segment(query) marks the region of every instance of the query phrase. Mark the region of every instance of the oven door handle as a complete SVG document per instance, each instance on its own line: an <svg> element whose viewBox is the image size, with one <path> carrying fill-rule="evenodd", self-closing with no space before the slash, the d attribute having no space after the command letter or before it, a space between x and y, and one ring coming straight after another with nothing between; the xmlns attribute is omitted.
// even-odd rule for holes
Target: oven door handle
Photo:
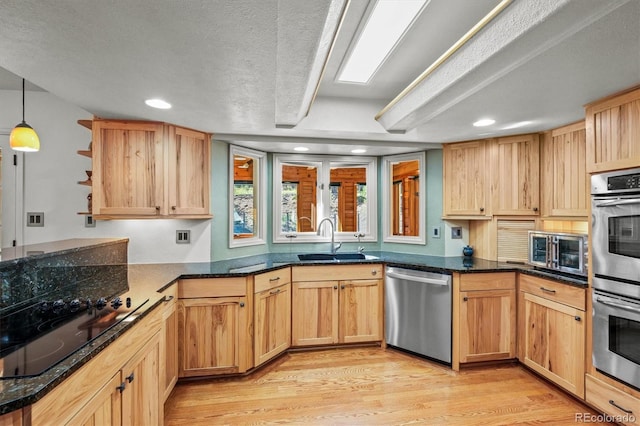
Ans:
<svg viewBox="0 0 640 426"><path fill-rule="evenodd" d="M595 205L595 207L608 207L621 205L640 204L640 198L633 198L631 199L616 199L600 203Z"/></svg>
<svg viewBox="0 0 640 426"><path fill-rule="evenodd" d="M635 308L635 307L624 304L613 302L606 300L602 299L598 297L597 296L596 301L605 305L630 311L636 313L640 314L640 308Z"/></svg>

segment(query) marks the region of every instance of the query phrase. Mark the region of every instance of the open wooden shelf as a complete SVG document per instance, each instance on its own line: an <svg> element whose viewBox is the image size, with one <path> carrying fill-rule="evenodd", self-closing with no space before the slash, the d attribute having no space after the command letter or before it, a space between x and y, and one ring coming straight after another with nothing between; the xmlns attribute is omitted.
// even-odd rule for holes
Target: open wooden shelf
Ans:
<svg viewBox="0 0 640 426"><path fill-rule="evenodd" d="M90 130L92 130L92 120L77 120L77 123L82 126Z"/></svg>

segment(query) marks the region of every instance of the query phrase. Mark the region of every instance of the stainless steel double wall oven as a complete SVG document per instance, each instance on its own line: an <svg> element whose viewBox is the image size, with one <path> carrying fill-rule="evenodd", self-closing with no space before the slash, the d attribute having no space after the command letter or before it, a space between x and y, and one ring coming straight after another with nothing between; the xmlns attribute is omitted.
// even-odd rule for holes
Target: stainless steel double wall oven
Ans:
<svg viewBox="0 0 640 426"><path fill-rule="evenodd" d="M593 362L596 369L636 388L640 389L640 168L594 175L591 179L592 205L592 218L593 322Z"/></svg>

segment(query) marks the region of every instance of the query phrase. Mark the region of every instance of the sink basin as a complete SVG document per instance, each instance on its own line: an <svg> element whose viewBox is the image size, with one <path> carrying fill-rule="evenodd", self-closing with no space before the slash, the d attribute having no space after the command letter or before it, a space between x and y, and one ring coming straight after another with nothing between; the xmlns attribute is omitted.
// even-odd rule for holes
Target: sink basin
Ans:
<svg viewBox="0 0 640 426"><path fill-rule="evenodd" d="M303 261L308 260L347 260L370 259L375 259L375 257L366 255L362 253L337 253L333 254L329 253L310 253L306 254L298 254L298 258Z"/></svg>

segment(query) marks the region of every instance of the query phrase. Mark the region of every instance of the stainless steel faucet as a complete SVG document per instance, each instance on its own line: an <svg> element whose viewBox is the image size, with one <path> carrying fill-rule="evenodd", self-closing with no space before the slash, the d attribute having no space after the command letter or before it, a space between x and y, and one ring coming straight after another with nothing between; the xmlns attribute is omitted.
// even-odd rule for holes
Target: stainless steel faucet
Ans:
<svg viewBox="0 0 640 426"><path fill-rule="evenodd" d="M317 231L317 235L321 235L321 229L322 225L326 220L331 226L331 248L330 252L331 254L335 254L337 250L341 247L342 243L341 242L336 245L334 241L335 233L335 226L331 219L328 217L326 217L319 222Z"/></svg>

